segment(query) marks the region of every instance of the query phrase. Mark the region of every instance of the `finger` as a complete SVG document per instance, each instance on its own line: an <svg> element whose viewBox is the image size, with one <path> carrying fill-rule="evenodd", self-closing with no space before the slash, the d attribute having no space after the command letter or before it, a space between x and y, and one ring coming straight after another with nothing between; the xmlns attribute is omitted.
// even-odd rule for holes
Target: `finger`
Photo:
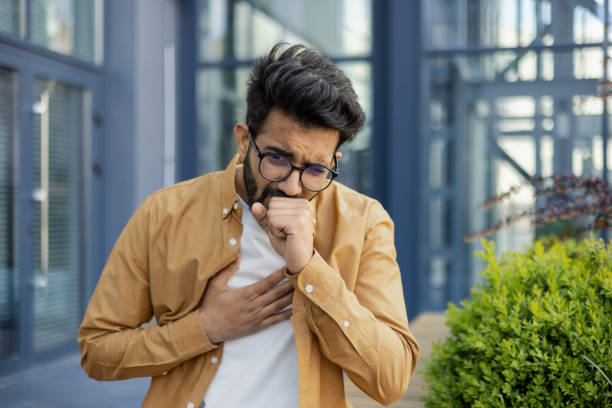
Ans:
<svg viewBox="0 0 612 408"><path fill-rule="evenodd" d="M283 216L283 215L287 216L298 217L303 216L311 221L313 215L307 210L300 208L272 208L267 211L267 218L272 218L278 216Z"/></svg>
<svg viewBox="0 0 612 408"><path fill-rule="evenodd" d="M280 312L292 303L293 293L287 293L282 297L271 303L262 309L259 316L265 316L265 317L276 314Z"/></svg>
<svg viewBox="0 0 612 408"><path fill-rule="evenodd" d="M273 302L291 292L293 292L293 287L290 281L286 281L274 287L257 298L254 302L254 306L263 308Z"/></svg>
<svg viewBox="0 0 612 408"><path fill-rule="evenodd" d="M292 315L293 310L292 309L288 309L288 310L268 316L267 318L263 319L259 326L262 329L272 325L286 320L290 318Z"/></svg>
<svg viewBox="0 0 612 408"><path fill-rule="evenodd" d="M251 207L251 211L253 215L257 221L264 230L267 230L267 211L264 205L258 202L255 202Z"/></svg>
<svg viewBox="0 0 612 408"><path fill-rule="evenodd" d="M240 264L240 255L239 253L237 259L220 271L211 279L216 283L226 286L229 280L237 270Z"/></svg>
<svg viewBox="0 0 612 408"><path fill-rule="evenodd" d="M274 228L278 228L284 226L288 227L293 226L300 228L307 228L315 225L314 217L310 213L298 211L293 211L288 209L268 210L268 225L269 229Z"/></svg>
<svg viewBox="0 0 612 408"><path fill-rule="evenodd" d="M290 235L294 235L307 232L312 232L314 228L313 219L296 215L274 215L269 218L269 233L281 238Z"/></svg>
<svg viewBox="0 0 612 408"><path fill-rule="evenodd" d="M301 208L308 209L312 210L312 203L306 199L302 199L279 197L272 197L268 205L268 209L279 208Z"/></svg>
<svg viewBox="0 0 612 408"><path fill-rule="evenodd" d="M283 268L276 271L264 278L252 284L246 286L242 288L245 292L248 297L253 297L258 296L277 285L284 277L284 268Z"/></svg>

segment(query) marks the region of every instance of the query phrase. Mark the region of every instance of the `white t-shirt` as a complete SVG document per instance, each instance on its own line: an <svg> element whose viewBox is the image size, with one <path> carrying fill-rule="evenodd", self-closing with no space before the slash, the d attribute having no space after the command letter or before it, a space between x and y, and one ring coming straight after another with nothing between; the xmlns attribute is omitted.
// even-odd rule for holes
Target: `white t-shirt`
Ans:
<svg viewBox="0 0 612 408"><path fill-rule="evenodd" d="M292 326L290 320L284 320L252 335L225 342L221 363L204 397L206 408L239 408L244 407L255 408L298 407L298 374L296 345ZM286 261L271 247L267 234L259 225L245 203L240 199L242 207L242 220L243 230L240 243L240 266L228 283L230 287L242 287L258 281L284 266Z"/></svg>

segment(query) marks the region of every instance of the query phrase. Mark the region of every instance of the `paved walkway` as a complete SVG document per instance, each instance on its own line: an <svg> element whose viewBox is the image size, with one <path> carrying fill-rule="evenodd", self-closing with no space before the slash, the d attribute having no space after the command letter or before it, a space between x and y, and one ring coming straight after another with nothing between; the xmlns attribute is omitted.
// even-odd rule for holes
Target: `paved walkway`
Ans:
<svg viewBox="0 0 612 408"><path fill-rule="evenodd" d="M148 388L149 378L141 378L111 382L100 382L90 379L80 367L80 355L76 352L63 358L25 371L8 377L0 377L0 407L21 408L102 408L139 407Z"/></svg>
<svg viewBox="0 0 612 408"><path fill-rule="evenodd" d="M123 407L130 408L140 406L149 384L149 379L142 378L113 382L99 382L89 379L80 367L80 357L76 352L58 360L40 365L20 373L0 378L0 406L15 408L77 408L90 407L94 408ZM443 315L427 313L417 317L410 326L420 343L422 355L429 354L431 342L446 335ZM402 399L391 406L397 408L420 407L424 405L418 400L423 384L422 377L417 374L411 384L408 392ZM381 406L368 397L347 380L346 388L349 400L354 404L355 408L369 408Z"/></svg>

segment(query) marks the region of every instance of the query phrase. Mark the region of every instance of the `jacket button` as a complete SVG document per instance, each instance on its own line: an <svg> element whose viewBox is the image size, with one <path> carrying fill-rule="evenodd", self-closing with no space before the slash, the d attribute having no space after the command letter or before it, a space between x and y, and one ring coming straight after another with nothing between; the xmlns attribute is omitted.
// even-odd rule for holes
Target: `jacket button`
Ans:
<svg viewBox="0 0 612 408"><path fill-rule="evenodd" d="M314 288L311 284L307 284L305 287L305 291L308 293L312 293L314 289Z"/></svg>
<svg viewBox="0 0 612 408"><path fill-rule="evenodd" d="M168 374L168 371L165 371L161 374L164 376Z"/></svg>
<svg viewBox="0 0 612 408"><path fill-rule="evenodd" d="M229 239L229 243L231 246L235 246L237 242L236 239L232 238Z"/></svg>
<svg viewBox="0 0 612 408"><path fill-rule="evenodd" d="M193 402L188 402L186 406L186 408L193 408L195 407Z"/></svg>
<svg viewBox="0 0 612 408"><path fill-rule="evenodd" d="M235 202L233 205L233 209L236 210L238 209L238 202Z"/></svg>
<svg viewBox="0 0 612 408"><path fill-rule="evenodd" d="M216 364L218 362L218 358L215 356L213 356L210 360L210 361L212 364Z"/></svg>
<svg viewBox="0 0 612 408"><path fill-rule="evenodd" d="M349 327L350 323L348 320L345 320L343 323L344 327Z"/></svg>
<svg viewBox="0 0 612 408"><path fill-rule="evenodd" d="M222 213L225 215L227 215L229 211L228 208L223 208Z"/></svg>

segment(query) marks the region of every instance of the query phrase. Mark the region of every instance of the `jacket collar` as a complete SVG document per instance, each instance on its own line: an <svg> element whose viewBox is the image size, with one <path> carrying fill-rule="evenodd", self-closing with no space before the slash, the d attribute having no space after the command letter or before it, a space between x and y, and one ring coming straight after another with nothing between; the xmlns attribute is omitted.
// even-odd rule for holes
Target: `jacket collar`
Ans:
<svg viewBox="0 0 612 408"><path fill-rule="evenodd" d="M238 201L238 197L235 185L235 177L236 167L239 163L239 155L235 155L226 168L222 173L221 199L221 203L223 218L226 218L233 210L237 210L239 208Z"/></svg>

